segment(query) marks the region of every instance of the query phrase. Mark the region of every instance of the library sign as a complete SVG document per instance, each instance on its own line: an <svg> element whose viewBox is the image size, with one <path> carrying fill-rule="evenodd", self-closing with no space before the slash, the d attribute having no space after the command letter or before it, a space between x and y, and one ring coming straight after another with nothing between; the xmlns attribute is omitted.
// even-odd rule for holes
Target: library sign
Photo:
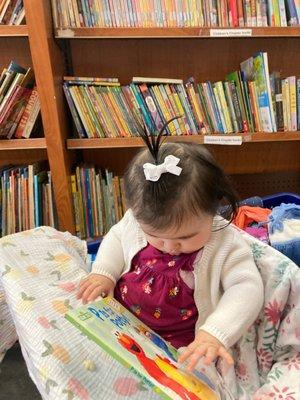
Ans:
<svg viewBox="0 0 300 400"><path fill-rule="evenodd" d="M213 37L248 37L252 36L252 29L210 29L210 36Z"/></svg>

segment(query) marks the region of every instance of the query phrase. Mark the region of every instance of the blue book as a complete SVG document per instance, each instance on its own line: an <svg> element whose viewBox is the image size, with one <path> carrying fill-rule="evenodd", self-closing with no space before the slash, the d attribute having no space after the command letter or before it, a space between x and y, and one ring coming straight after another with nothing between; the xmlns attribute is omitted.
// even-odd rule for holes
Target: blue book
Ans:
<svg viewBox="0 0 300 400"><path fill-rule="evenodd" d="M148 86L148 89L151 95L156 107L158 113L164 125L167 122L160 107L154 92L151 86ZM165 134L166 132L169 136L170 135L170 131L168 125L165 130Z"/></svg>
<svg viewBox="0 0 300 400"><path fill-rule="evenodd" d="M224 133L225 133L224 127L223 127L220 114L218 109L212 86L211 82L210 81L206 81L209 92L210 97L213 108L214 114L216 118L218 128L219 132Z"/></svg>
<svg viewBox="0 0 300 400"><path fill-rule="evenodd" d="M90 10L88 2L88 0L81 0L83 10L83 14L84 22L86 27L92 27L92 23L91 19Z"/></svg>
<svg viewBox="0 0 300 400"><path fill-rule="evenodd" d="M94 227L93 212L93 208L91 192L90 172L90 168L84 168L84 174L86 191L87 201L88 222L90 237L94 237Z"/></svg>
<svg viewBox="0 0 300 400"><path fill-rule="evenodd" d="M299 24L299 21L296 7L295 2L294 0L285 0L286 11L287 21L288 26L294 26Z"/></svg>
<svg viewBox="0 0 300 400"><path fill-rule="evenodd" d="M131 88L134 95L139 106L141 110L144 121L146 125L150 132L154 131L155 130L155 126L149 113L145 105L143 97L140 92L138 86L134 84L130 84L130 88Z"/></svg>

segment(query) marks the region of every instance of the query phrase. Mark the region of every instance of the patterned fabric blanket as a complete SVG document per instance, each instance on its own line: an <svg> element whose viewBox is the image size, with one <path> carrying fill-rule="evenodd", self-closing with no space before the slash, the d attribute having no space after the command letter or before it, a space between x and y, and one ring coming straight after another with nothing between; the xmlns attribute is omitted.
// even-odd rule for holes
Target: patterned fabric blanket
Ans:
<svg viewBox="0 0 300 400"><path fill-rule="evenodd" d="M15 334L7 325L15 327L29 372L43 399L64 400L76 399L91 400L107 399L158 400L158 395L144 386L127 370L85 337L64 318L65 311L80 305L76 297L77 286L87 272L86 257L86 243L67 233L62 233L48 227L44 227L4 237L0 241L0 299L5 299L5 319L0 315L0 338L8 343L14 342ZM216 367L222 377L221 384L227 389L223 399L256 400L300 400L300 269L283 255L272 248L243 233L251 246L255 261L261 273L265 286L265 304L256 322L249 329L233 349L235 366L229 369L220 363ZM5 338L6 332L9 332L9 337Z"/></svg>

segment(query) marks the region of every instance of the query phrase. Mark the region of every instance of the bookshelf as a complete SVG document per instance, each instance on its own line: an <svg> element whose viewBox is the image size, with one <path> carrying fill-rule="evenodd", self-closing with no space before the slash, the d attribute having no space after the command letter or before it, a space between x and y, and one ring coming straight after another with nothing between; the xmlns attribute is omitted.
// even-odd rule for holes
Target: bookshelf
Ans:
<svg viewBox="0 0 300 400"><path fill-rule="evenodd" d="M80 162L87 162L107 167L119 175L123 172L126 164L141 146L139 138L93 139L72 139L72 126L70 122L68 108L64 99L61 85L63 75L119 77L121 84L128 84L133 76L151 76L180 78L185 79L193 75L197 80L217 81L224 78L227 73L236 69L240 62L260 50L268 52L270 70L281 70L283 76L300 75L300 27L272 28L250 28L251 36L243 37L234 33L234 37L212 37L213 31L208 28L77 28L58 30L53 28L50 1L44 0L24 0L27 27L0 27L0 45L1 63L6 64L17 55L16 61L34 68L40 98L45 137L44 141L10 144L6 143L0 144L0 162L18 156L26 160L48 157L53 180L60 229L75 233L70 176L72 168ZM211 151L237 184L241 196L252 194L264 194L264 190L273 191L300 191L300 132L279 133L244 135L242 146L222 146L208 145ZM202 144L203 136L181 137L169 140L190 140Z"/></svg>
<svg viewBox="0 0 300 400"><path fill-rule="evenodd" d="M0 25L0 37L26 37L28 36L28 32L27 25L12 26Z"/></svg>
<svg viewBox="0 0 300 400"><path fill-rule="evenodd" d="M45 138L33 138L31 139L23 139L1 140L0 143L0 152L2 151L17 150L31 150L46 149L47 147Z"/></svg>
<svg viewBox="0 0 300 400"><path fill-rule="evenodd" d="M70 39L109 38L161 38L213 38L215 31L220 31L219 36L220 34L237 37L249 36L252 37L296 37L300 35L300 27L264 27L242 28L232 29L234 28L207 28L203 27L183 28L105 28L99 28L95 27L91 28L85 27L80 28L55 29L55 37L58 38Z"/></svg>
<svg viewBox="0 0 300 400"><path fill-rule="evenodd" d="M135 138L106 138L84 139L67 139L67 149L86 149L109 148L128 148L143 147L142 139L133 137ZM241 137L243 143L271 142L294 141L299 141L299 133L291 132L285 132L283 133L262 133L239 135L226 135L227 138L232 137ZM204 144L204 136L191 135L189 136L178 136L168 137L164 139L168 142L176 142L181 141L192 142L200 144ZM219 135L208 135L211 136L221 136Z"/></svg>

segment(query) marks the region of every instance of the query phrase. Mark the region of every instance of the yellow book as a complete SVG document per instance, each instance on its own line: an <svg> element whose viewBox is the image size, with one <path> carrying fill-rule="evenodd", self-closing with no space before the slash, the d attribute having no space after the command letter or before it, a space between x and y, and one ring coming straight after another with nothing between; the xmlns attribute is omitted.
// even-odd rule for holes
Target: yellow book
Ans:
<svg viewBox="0 0 300 400"><path fill-rule="evenodd" d="M179 116L182 115L179 110L177 106L177 104L174 97L169 85L166 85L164 86L168 97L171 103L173 109L175 113L175 116ZM183 118L179 118L178 121L180 129L180 133L183 134L187 133L186 132L185 126Z"/></svg>
<svg viewBox="0 0 300 400"><path fill-rule="evenodd" d="M282 79L282 97L283 113L284 127L284 131L288 131L288 116L287 107L287 103L286 96L287 98L286 90L285 79Z"/></svg>
<svg viewBox="0 0 300 400"><path fill-rule="evenodd" d="M76 27L80 27L81 26L80 23L79 12L77 2L76 0L72 0L74 15Z"/></svg>
<svg viewBox="0 0 300 400"><path fill-rule="evenodd" d="M108 88L103 88L103 97L109 108L111 115L114 120L116 125L117 125L118 131L118 135L116 136L123 137L125 136L125 132L119 116L118 110L115 107L115 105L113 101L111 93L108 92Z"/></svg>
<svg viewBox="0 0 300 400"><path fill-rule="evenodd" d="M91 129L90 128L90 124L84 111L80 98L80 96L77 90L76 91L77 87L73 86L70 86L69 89L70 93L75 105L86 132L88 138L93 138L94 136Z"/></svg>
<svg viewBox="0 0 300 400"><path fill-rule="evenodd" d="M102 1L98 0L94 0L95 7L98 17L96 21L96 26L101 27L105 27L104 18L103 8Z"/></svg>
<svg viewBox="0 0 300 400"><path fill-rule="evenodd" d="M192 108L196 117L197 117L198 123L201 127L200 129L200 133L205 134L210 132L206 130L209 127L205 127L204 122L204 116L200 107L193 85L189 85L186 89L190 95L190 99L192 104Z"/></svg>
<svg viewBox="0 0 300 400"><path fill-rule="evenodd" d="M224 90L223 85L224 84L220 81L215 84L218 91L220 101L224 117L228 133L230 133L234 132L234 130L232 124L228 107L226 100Z"/></svg>
<svg viewBox="0 0 300 400"><path fill-rule="evenodd" d="M78 193L78 205L79 221L80 227L79 225L80 235L81 238L85 238L87 236L86 231L86 226L84 209L83 202L83 197L81 187L80 167L76 167L76 178Z"/></svg>
<svg viewBox="0 0 300 400"><path fill-rule="evenodd" d="M284 78L285 94L286 108L287 126L287 130L290 131L291 131L291 113L290 96L290 92L289 81L287 77L285 80Z"/></svg>
<svg viewBox="0 0 300 400"><path fill-rule="evenodd" d="M118 129L111 115L110 111L109 106L104 99L102 91L102 88L95 88L96 87L93 88L96 100L100 110L102 116L105 122L107 137L117 137L117 133Z"/></svg>
<svg viewBox="0 0 300 400"><path fill-rule="evenodd" d="M148 22L147 10L146 5L146 1L148 0L140 0L140 8L141 14L142 26L145 27L149 27Z"/></svg>
<svg viewBox="0 0 300 400"><path fill-rule="evenodd" d="M165 121L168 121L170 118L171 120L171 116L168 109L167 108L164 101L158 86L153 86L152 88L154 92L156 98L164 117ZM176 130L174 128L174 125L172 128L170 123L169 127L170 131Z"/></svg>
<svg viewBox="0 0 300 400"><path fill-rule="evenodd" d="M177 105L178 111L179 109L179 114L183 116L182 120L183 120L185 128L185 132L188 134L192 134L191 129L188 123L187 122L187 118L183 107L179 96L174 89L173 94L173 96Z"/></svg>
<svg viewBox="0 0 300 400"><path fill-rule="evenodd" d="M276 27L280 27L281 25L280 13L279 6L279 0L269 0L272 1L274 17L275 25Z"/></svg>
<svg viewBox="0 0 300 400"><path fill-rule="evenodd" d="M257 131L260 132L262 131L262 126L261 121L258 104L258 99L255 82L250 81L249 84L250 91L250 95L251 103L253 107L256 125Z"/></svg>
<svg viewBox="0 0 300 400"><path fill-rule="evenodd" d="M173 111L172 105L170 99L169 99L165 89L166 85L159 85L158 88L162 98L164 104L168 112L169 118L167 119L170 119L176 116L175 111L174 109ZM173 120L169 125L169 129L171 133L171 135L179 135L182 133L181 132L178 120Z"/></svg>
<svg viewBox="0 0 300 400"><path fill-rule="evenodd" d="M117 103L114 94L109 90L111 89L107 88L107 93L111 103L113 107L114 112L118 121L122 136L130 136L130 132L123 117L118 104Z"/></svg>
<svg viewBox="0 0 300 400"><path fill-rule="evenodd" d="M91 124L91 130L95 138L103 136L101 125L99 122L98 117L96 113L88 92L88 88L83 86L77 86L78 90L81 96L81 99L85 107L87 114L87 116Z"/></svg>
<svg viewBox="0 0 300 400"><path fill-rule="evenodd" d="M296 90L296 77L294 76L292 76L287 78L289 82L290 105L291 119L291 131L297 131L297 109Z"/></svg>
<svg viewBox="0 0 300 400"><path fill-rule="evenodd" d="M197 12L196 1L194 0L189 0L190 6L191 23L191 26L195 27L196 25L197 27L197 16L196 18Z"/></svg>

